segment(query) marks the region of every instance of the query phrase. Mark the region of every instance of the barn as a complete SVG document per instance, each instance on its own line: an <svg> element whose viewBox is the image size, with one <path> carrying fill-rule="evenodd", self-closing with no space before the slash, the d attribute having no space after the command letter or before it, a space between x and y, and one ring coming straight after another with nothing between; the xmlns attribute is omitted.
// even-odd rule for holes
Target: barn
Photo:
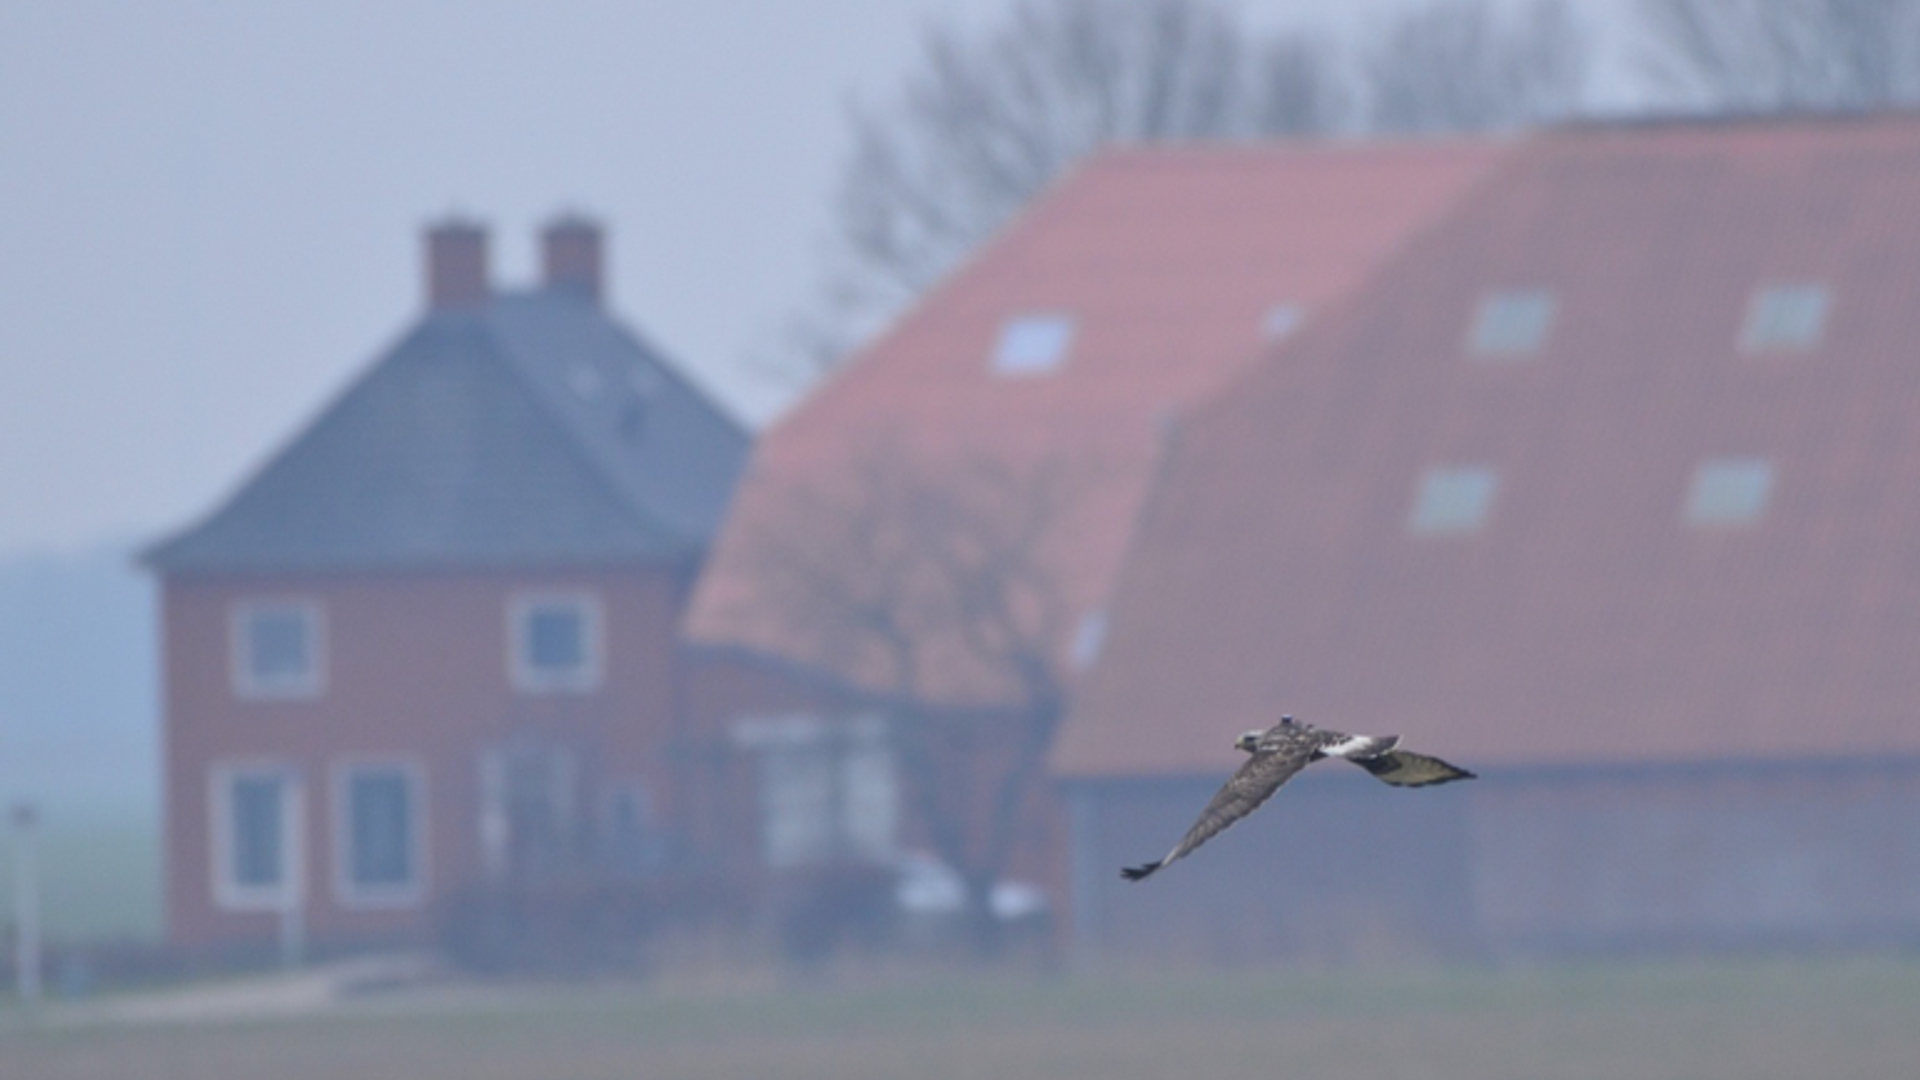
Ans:
<svg viewBox="0 0 1920 1080"><path fill-rule="evenodd" d="M791 578L769 565L766 540L814 532L823 516L837 528L809 561L841 564L847 591L868 591L887 576L872 540L906 518L889 492L908 488L950 506L952 493L994 489L970 525L1038 535L1019 565L1046 597L1031 628L1049 678L1070 686L1105 638L1107 600L1176 419L1227 388L1268 350L1335 309L1379 265L1480 181L1511 148L1502 141L1440 143L1145 147L1110 150L1073 170L756 441L750 465L693 597L686 630L699 666L689 727L705 739L709 788L750 792L715 809L725 851L758 851L763 866L786 873L850 851L880 863L915 857L933 846L901 773L901 747L881 720L903 695L959 719L934 771L959 828L949 847L982 846L990 775L1006 773L1006 749L1025 737L1002 719L1018 692L1005 675L933 633L904 635L921 671L909 684L889 669L874 637L844 627L847 612L792 611ZM1063 821L1047 787L1034 783L1007 869L1059 900L1065 895ZM1065 492L1053 506L1027 497Z"/></svg>
<svg viewBox="0 0 1920 1080"><path fill-rule="evenodd" d="M1074 929L1087 955L1368 956L1920 940L1920 368L1920 120L1883 117L1580 126L1532 137L1348 298L1181 425L1113 594L1108 642L1081 689L1052 761L1070 810ZM1149 882L1128 885L1114 871L1165 851L1235 762L1233 736L1286 714L1344 730L1394 733L1481 773L1478 781L1421 791L1388 789L1337 763L1315 766L1256 817Z"/></svg>

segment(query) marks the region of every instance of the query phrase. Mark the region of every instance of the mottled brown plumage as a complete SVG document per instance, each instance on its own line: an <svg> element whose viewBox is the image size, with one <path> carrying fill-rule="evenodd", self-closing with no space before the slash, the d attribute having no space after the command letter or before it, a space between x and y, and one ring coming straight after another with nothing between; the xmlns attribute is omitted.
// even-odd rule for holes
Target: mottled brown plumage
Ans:
<svg viewBox="0 0 1920 1080"><path fill-rule="evenodd" d="M1331 756L1347 758L1390 785L1415 787L1473 778L1474 774L1432 757L1397 749L1398 736L1356 736L1296 722L1287 716L1264 732L1245 732L1234 745L1251 756L1220 789L1180 842L1162 860L1121 870L1127 880L1138 881L1187 854L1259 807L1295 774L1312 762Z"/></svg>

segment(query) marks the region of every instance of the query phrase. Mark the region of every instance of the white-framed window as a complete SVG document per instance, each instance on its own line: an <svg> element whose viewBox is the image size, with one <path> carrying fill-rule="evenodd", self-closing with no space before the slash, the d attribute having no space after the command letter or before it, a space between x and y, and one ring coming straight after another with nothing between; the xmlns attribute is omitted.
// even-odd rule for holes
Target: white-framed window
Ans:
<svg viewBox="0 0 1920 1080"><path fill-rule="evenodd" d="M1740 336L1740 348L1746 353L1811 349L1819 343L1830 306L1830 296L1825 286L1811 283L1766 285L1756 290L1750 299Z"/></svg>
<svg viewBox="0 0 1920 1080"><path fill-rule="evenodd" d="M512 684L522 691L534 693L593 691L601 684L604 647L604 613L600 599L584 592L518 595L509 603L508 666Z"/></svg>
<svg viewBox="0 0 1920 1080"><path fill-rule="evenodd" d="M232 607L230 622L231 683L236 696L249 699L292 699L317 697L324 691L326 663L325 622L320 602L306 599L243 600Z"/></svg>
<svg viewBox="0 0 1920 1080"><path fill-rule="evenodd" d="M1496 291L1485 296L1479 304L1468 342L1469 353L1484 360L1515 359L1532 354L1540 348L1551 331L1557 306L1553 293L1543 289Z"/></svg>
<svg viewBox="0 0 1920 1080"><path fill-rule="evenodd" d="M768 866L788 867L851 857L884 862L896 854L899 794L895 763L883 720L878 716L826 717L793 715L739 720L733 727L734 741L757 756L762 821L762 848Z"/></svg>
<svg viewBox="0 0 1920 1080"><path fill-rule="evenodd" d="M1408 527L1413 534L1421 536L1442 536L1472 533L1480 529L1489 516L1498 489L1498 475L1492 468L1484 465L1457 465L1430 468L1424 476L1409 516Z"/></svg>
<svg viewBox="0 0 1920 1080"><path fill-rule="evenodd" d="M425 810L425 768L416 762L401 760L366 760L338 763L333 771L334 846L334 893L341 905L353 907L415 906L423 902L426 893L427 821Z"/></svg>
<svg viewBox="0 0 1920 1080"><path fill-rule="evenodd" d="M1075 332L1075 322L1072 316L1058 312L1035 312L1011 317L1003 324L992 358L992 370L996 375L1017 377L1053 374L1066 360Z"/></svg>
<svg viewBox="0 0 1920 1080"><path fill-rule="evenodd" d="M217 765L209 773L209 818L213 856L211 863L215 906L230 911L284 910L296 903L303 889L302 873L303 800L298 775L292 768L274 763Z"/></svg>
<svg viewBox="0 0 1920 1080"><path fill-rule="evenodd" d="M1771 497L1774 475L1771 461L1762 457L1728 457L1706 460L1696 466L1689 489L1684 513L1687 523L1698 526L1739 526L1753 524L1763 516Z"/></svg>

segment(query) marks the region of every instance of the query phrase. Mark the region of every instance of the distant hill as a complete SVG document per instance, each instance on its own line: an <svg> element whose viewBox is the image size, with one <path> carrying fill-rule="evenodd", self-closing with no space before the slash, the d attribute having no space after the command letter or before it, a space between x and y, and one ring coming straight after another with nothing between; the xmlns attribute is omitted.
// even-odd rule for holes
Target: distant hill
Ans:
<svg viewBox="0 0 1920 1080"><path fill-rule="evenodd" d="M158 687L153 583L131 563L131 545L114 544L72 554L0 559L0 807L28 797L40 804L50 824L148 824L158 819Z"/></svg>

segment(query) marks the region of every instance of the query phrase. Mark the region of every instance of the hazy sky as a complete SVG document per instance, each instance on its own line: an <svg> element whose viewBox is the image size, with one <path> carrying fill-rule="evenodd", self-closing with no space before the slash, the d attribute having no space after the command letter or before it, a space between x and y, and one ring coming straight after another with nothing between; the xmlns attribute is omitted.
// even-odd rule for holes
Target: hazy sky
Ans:
<svg viewBox="0 0 1920 1080"><path fill-rule="evenodd" d="M618 312L747 417L765 416L784 393L747 361L807 293L826 223L825 205L845 144L842 106L852 96L881 100L915 60L919 29L930 16L981 23L1005 11L1007 0L581 0L529 3L328 0L325 4L66 1L0 4L0 556L153 536L203 514L403 330L419 308L418 228L454 209L494 226L496 278L511 284L530 278L533 229L558 208L583 208L611 226L611 299ZM1355 7L1339 0L1241 0L1263 21Z"/></svg>

